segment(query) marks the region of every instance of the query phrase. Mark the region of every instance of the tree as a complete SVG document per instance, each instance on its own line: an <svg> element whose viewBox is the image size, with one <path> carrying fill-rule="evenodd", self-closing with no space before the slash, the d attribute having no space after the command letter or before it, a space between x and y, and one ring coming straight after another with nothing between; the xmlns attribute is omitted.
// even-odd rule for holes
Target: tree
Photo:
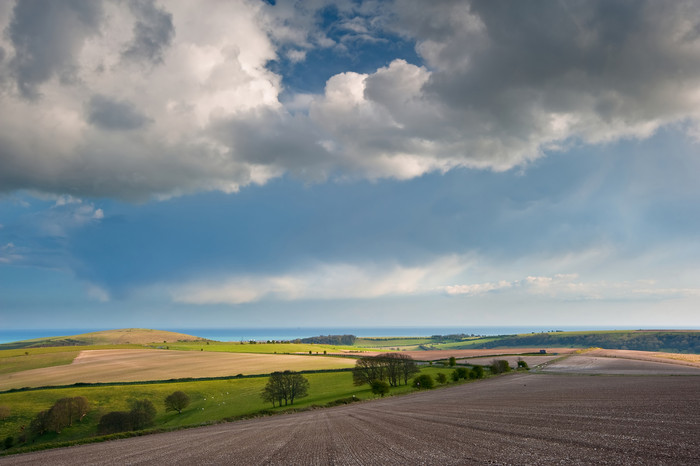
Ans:
<svg viewBox="0 0 700 466"><path fill-rule="evenodd" d="M390 391L390 386L387 382L379 380L374 380L371 385L371 390L373 394L378 395L382 397Z"/></svg>
<svg viewBox="0 0 700 466"><path fill-rule="evenodd" d="M521 358L519 358L517 362L517 366L520 370L520 368L528 370L529 368L529 367L526 361Z"/></svg>
<svg viewBox="0 0 700 466"><path fill-rule="evenodd" d="M454 370L457 372L458 376L460 379L464 379L468 378L469 374L469 370L465 367L459 367Z"/></svg>
<svg viewBox="0 0 700 466"><path fill-rule="evenodd" d="M98 426L98 432L101 434L109 434L133 430L130 413L125 411L114 411L106 414L101 417Z"/></svg>
<svg viewBox="0 0 700 466"><path fill-rule="evenodd" d="M484 372L484 370L482 366L476 365L477 366L473 366L470 372L470 378L474 378L479 379L483 378Z"/></svg>
<svg viewBox="0 0 700 466"><path fill-rule="evenodd" d="M387 378L386 369L386 364L380 356L375 357L367 356L358 359L352 372L353 374L353 383L358 386L366 384L371 385L374 380L384 380Z"/></svg>
<svg viewBox="0 0 700 466"><path fill-rule="evenodd" d="M136 400L132 402L131 407L130 416L133 430L140 430L153 425L156 413L156 408L150 400L146 399Z"/></svg>
<svg viewBox="0 0 700 466"><path fill-rule="evenodd" d="M447 376L443 373L441 372L437 374L436 379L438 383L443 384L447 383Z"/></svg>
<svg viewBox="0 0 700 466"><path fill-rule="evenodd" d="M309 382L302 374L288 370L283 372L275 372L271 374L266 385L261 392L261 396L264 401L268 401L272 403L274 408L276 401L281 407L283 399L285 405L293 403L295 399L304 397L308 395Z"/></svg>
<svg viewBox="0 0 700 466"><path fill-rule="evenodd" d="M420 389L430 389L434 387L434 381L430 375L426 374L421 374L414 379L413 386Z"/></svg>
<svg viewBox="0 0 700 466"><path fill-rule="evenodd" d="M511 369L507 360L493 360L491 366L491 372L494 374L498 374L506 372L509 372Z"/></svg>
<svg viewBox="0 0 700 466"><path fill-rule="evenodd" d="M31 420L30 427L30 431L33 436L40 436L48 431L49 410L43 410L38 413L35 418Z"/></svg>
<svg viewBox="0 0 700 466"><path fill-rule="evenodd" d="M453 356L449 358L449 366L452 367L456 365L456 358Z"/></svg>
<svg viewBox="0 0 700 466"><path fill-rule="evenodd" d="M176 391L166 397L165 402L166 412L171 411L176 411L181 415L182 410L187 407L190 403L190 399L188 395L181 391Z"/></svg>

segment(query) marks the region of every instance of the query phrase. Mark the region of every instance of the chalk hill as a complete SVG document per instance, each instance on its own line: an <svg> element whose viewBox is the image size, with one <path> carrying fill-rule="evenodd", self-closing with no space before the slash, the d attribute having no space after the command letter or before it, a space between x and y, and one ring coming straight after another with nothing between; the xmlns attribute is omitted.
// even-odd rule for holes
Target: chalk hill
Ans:
<svg viewBox="0 0 700 466"><path fill-rule="evenodd" d="M2 344L0 345L0 349L9 349L39 347L72 346L130 344L141 344L184 341L192 341L203 340L202 338L181 333L151 329L130 328L126 329L108 330L69 336L49 337Z"/></svg>

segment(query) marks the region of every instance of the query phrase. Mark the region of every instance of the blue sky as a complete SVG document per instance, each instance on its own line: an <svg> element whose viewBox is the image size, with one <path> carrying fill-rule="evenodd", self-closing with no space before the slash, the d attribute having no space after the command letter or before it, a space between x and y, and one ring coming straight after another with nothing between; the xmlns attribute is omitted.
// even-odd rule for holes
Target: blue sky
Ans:
<svg viewBox="0 0 700 466"><path fill-rule="evenodd" d="M0 328L224 327L464 326L506 325L620 327L700 327L700 156L700 27L698 6L692 2L558 2L524 6L517 2L216 2L196 8L191 2L98 1L47 4L30 1L0 4L0 151Z"/></svg>

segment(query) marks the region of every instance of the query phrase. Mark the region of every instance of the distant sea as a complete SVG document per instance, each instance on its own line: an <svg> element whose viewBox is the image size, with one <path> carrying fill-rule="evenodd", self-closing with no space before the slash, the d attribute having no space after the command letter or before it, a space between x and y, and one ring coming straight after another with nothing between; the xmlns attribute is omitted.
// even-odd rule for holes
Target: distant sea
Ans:
<svg viewBox="0 0 700 466"><path fill-rule="evenodd" d="M516 334L559 330L566 331L597 330L628 330L642 327L553 326L555 327L526 326L436 327L405 326L401 327L308 327L284 328L161 328L167 330L219 341L245 341L290 340L321 335L353 334L359 337L400 336L423 336L457 334L470 334L486 336L493 335ZM6 330L0 329L0 343L4 343L39 338L59 336L67 336L109 329L101 328L68 328L66 329L23 329Z"/></svg>

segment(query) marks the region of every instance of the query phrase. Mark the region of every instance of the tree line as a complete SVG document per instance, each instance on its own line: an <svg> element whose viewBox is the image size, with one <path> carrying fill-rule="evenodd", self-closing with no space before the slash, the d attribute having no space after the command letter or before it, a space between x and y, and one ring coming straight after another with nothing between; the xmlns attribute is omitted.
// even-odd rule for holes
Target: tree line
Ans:
<svg viewBox="0 0 700 466"><path fill-rule="evenodd" d="M352 372L354 384L359 386L364 384L371 385L375 381L384 381L394 388L402 383L407 384L411 377L419 372L417 364L410 356L399 353L385 353L377 356L367 356L359 358Z"/></svg>
<svg viewBox="0 0 700 466"><path fill-rule="evenodd" d="M353 346L356 340L356 336L351 334L346 334L344 335L324 335L299 339L294 341L295 343L318 344Z"/></svg>
<svg viewBox="0 0 700 466"><path fill-rule="evenodd" d="M286 405L293 405L295 399L301 398L308 395L309 382L303 375L297 372L287 370L283 372L275 372L271 374L266 385L261 392L261 396L264 401L271 402L273 406L282 406L282 401Z"/></svg>

